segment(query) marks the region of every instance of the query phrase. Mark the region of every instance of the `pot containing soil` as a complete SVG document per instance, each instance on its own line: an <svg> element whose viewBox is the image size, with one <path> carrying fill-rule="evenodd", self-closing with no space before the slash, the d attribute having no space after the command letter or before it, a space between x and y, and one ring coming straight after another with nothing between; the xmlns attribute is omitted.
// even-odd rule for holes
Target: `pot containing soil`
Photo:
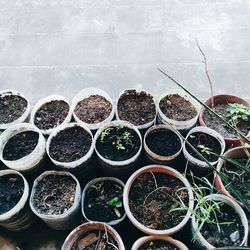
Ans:
<svg viewBox="0 0 250 250"><path fill-rule="evenodd" d="M229 162L224 159L220 158L217 165L216 170L217 168L218 173L222 173L228 180L229 183L224 183L219 175L220 174L216 174L215 179L215 186L217 190L221 192L227 196L237 201L230 193L228 190L228 186L232 185L245 199L249 206L250 204L250 192L249 194L250 186L250 178L249 174L244 171L241 167L236 165L233 163ZM249 168L249 157L247 154L248 151L250 154L250 147L237 147L229 150L224 153L223 157L229 159L227 160L232 160L239 164ZM238 201L239 204L243 206L243 204Z"/></svg>
<svg viewBox="0 0 250 250"><path fill-rule="evenodd" d="M181 132L185 134L192 128L195 126L198 118L198 114L200 106L196 101L184 92L179 89L177 90L171 90L166 92L161 95L157 104L158 116L158 123L169 124Z"/></svg>
<svg viewBox="0 0 250 250"><path fill-rule="evenodd" d="M37 178L34 182L30 198L30 206L33 212L41 219L50 227L57 230L64 230L72 228L77 225L79 221L81 194L81 188L79 183L76 177L68 172L58 171L46 171Z"/></svg>
<svg viewBox="0 0 250 250"><path fill-rule="evenodd" d="M112 177L102 177L91 180L85 187L82 194L82 211L84 218L88 221L97 221L104 222L110 225L117 225L125 219L125 213L123 205L122 198L124 186L123 182L116 178Z"/></svg>
<svg viewBox="0 0 250 250"><path fill-rule="evenodd" d="M73 116L76 122L82 125L88 126L88 128L92 130L96 130L105 124L111 121L114 117L115 111L113 101L109 95L104 91L100 89L94 88L87 88L82 90L73 98L72 103Z"/></svg>
<svg viewBox="0 0 250 250"><path fill-rule="evenodd" d="M99 129L95 135L94 140L95 148L102 170L105 175L112 176L117 176L122 177L130 175L138 166L140 162L140 155L142 148L142 141L140 133L138 129L133 125L127 122L123 121L113 121Z"/></svg>
<svg viewBox="0 0 250 250"><path fill-rule="evenodd" d="M62 247L62 250L93 250L97 249L118 250L125 250L123 242L120 236L115 229L105 223L97 222L89 222L79 226L72 231L68 236L65 241Z"/></svg>
<svg viewBox="0 0 250 250"><path fill-rule="evenodd" d="M31 212L28 201L29 193L29 187L28 183L21 173L13 170L1 170L0 173L0 226L1 226L11 231L21 231L27 229L33 225L34 219L33 213Z"/></svg>
<svg viewBox="0 0 250 250"><path fill-rule="evenodd" d="M140 238L133 244L133 245L131 250L188 250L188 248L181 242L170 237L164 236L145 236Z"/></svg>
<svg viewBox="0 0 250 250"><path fill-rule="evenodd" d="M12 126L3 132L0 137L0 159L7 167L21 172L26 174L30 174L39 172L44 166L44 162L46 158L45 147L45 139L41 132L37 129L34 125L26 123L21 123Z"/></svg>
<svg viewBox="0 0 250 250"><path fill-rule="evenodd" d="M27 98L21 93L15 90L2 90L4 91L0 91L0 131L8 128L12 126L13 125L24 122L29 119L28 118L30 113L30 104Z"/></svg>
<svg viewBox="0 0 250 250"><path fill-rule="evenodd" d="M222 155L225 149L225 143L223 138L220 134L213 130L206 127L199 126L190 130L190 131L186 137L186 142L185 140L183 147L183 153L185 157L189 163L189 166L194 168L198 171L205 172L211 170L209 165L187 144L187 140L211 165L215 166L217 163L220 155Z"/></svg>
<svg viewBox="0 0 250 250"><path fill-rule="evenodd" d="M241 133L245 135L246 137L250 138L250 116L248 116L246 120L238 119L243 117L240 111L240 106L234 104L241 104L246 107L250 108L250 104L246 101L236 96L223 94L219 95L214 95L214 111L224 119L231 123L232 119L231 114L230 116L231 112L237 112L238 116L239 117L235 116L236 118L233 123ZM231 130L224 125L221 120L220 120L213 115L207 110L203 106L200 111L199 118L199 123L200 125L209 127L220 133L224 137L226 144L228 148L233 147L240 146L242 145L238 137L235 132ZM211 107L211 98L208 98L204 103L210 107ZM233 106L229 105L233 104Z"/></svg>
<svg viewBox="0 0 250 250"><path fill-rule="evenodd" d="M65 123L69 123L71 121L72 113L70 105L66 98L62 96L58 95L52 95L44 98L39 101L38 102L33 108L31 114L30 122L36 126L44 135L48 135L57 127L61 124Z"/></svg>
<svg viewBox="0 0 250 250"><path fill-rule="evenodd" d="M156 117L156 107L154 97L148 92L144 90L132 89L126 89L121 92L118 99L116 107L116 116L118 120L122 120L127 121L131 123L136 126L140 130L144 130L150 127L155 123Z"/></svg>
<svg viewBox="0 0 250 250"><path fill-rule="evenodd" d="M227 247L246 246L248 237L248 223L247 218L243 210L235 201L228 197L223 195L217 194L212 194L205 197L202 201L203 205L206 201L206 207L201 206L200 203L197 204L194 215L192 217L192 230L194 235L193 239L198 246L205 249L213 249L217 247ZM200 219L204 219L204 215L206 216L206 220L201 221Z"/></svg>
<svg viewBox="0 0 250 250"><path fill-rule="evenodd" d="M170 167L158 165L149 165L138 170L133 174L130 177L125 185L123 197L123 202L126 213L133 225L143 232L150 235L170 235L176 233L184 227L188 221L191 215L190 209L192 210L194 205L193 194L191 187L187 179L182 174ZM187 210L176 210L176 208L181 207L181 204L185 204L189 209Z"/></svg>
<svg viewBox="0 0 250 250"><path fill-rule="evenodd" d="M56 167L60 169L69 171L78 174L82 174L87 175L92 171L90 163L91 163L92 157L94 150L93 141L93 137L88 127L80 125L76 123L71 123L67 124L63 124L56 128L50 135L47 141L46 149L48 155L52 162Z"/></svg>
<svg viewBox="0 0 250 250"><path fill-rule="evenodd" d="M167 164L171 165L177 161L182 151L183 142L181 137L168 125L155 125L147 130L145 134L143 143L146 156L149 162L158 164L167 165Z"/></svg>

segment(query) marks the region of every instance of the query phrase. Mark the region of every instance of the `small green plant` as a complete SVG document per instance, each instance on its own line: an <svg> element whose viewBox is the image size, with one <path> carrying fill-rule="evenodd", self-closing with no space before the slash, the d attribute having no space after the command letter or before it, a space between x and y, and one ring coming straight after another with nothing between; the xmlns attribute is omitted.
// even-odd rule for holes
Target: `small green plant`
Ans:
<svg viewBox="0 0 250 250"><path fill-rule="evenodd" d="M101 143L105 143L104 142L107 136L109 136L111 131L113 130L112 126L111 128L107 128L104 130L102 132L100 136L100 139Z"/></svg>
<svg viewBox="0 0 250 250"><path fill-rule="evenodd" d="M248 121L248 120L250 117L250 108L242 104L236 103L229 103L228 106L227 110L227 114L226 116L228 120L231 124L236 125L241 121Z"/></svg>
<svg viewBox="0 0 250 250"><path fill-rule="evenodd" d="M210 155L212 153L212 149L201 144L196 147L199 148L201 152L202 153L206 153L204 154Z"/></svg>
<svg viewBox="0 0 250 250"><path fill-rule="evenodd" d="M117 208L122 207L122 202L119 197L115 197L111 199L110 199L107 201L106 202L107 205L117 207Z"/></svg>

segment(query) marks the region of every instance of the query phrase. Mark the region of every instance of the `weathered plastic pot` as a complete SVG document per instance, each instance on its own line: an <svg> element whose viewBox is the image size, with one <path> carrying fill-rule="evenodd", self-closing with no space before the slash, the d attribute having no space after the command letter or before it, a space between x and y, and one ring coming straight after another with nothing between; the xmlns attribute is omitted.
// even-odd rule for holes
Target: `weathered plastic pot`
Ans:
<svg viewBox="0 0 250 250"><path fill-rule="evenodd" d="M84 209L86 194L90 187L95 184L102 181L109 181L114 182L118 184L124 188L124 183L120 180L114 177L100 177L92 180L88 183L86 185L84 189L83 190L82 194L81 207L82 213L84 217L87 221L94 221L92 220L91 220L87 217ZM124 213L124 214L121 218L107 222L102 222L111 226L114 226L120 224L123 220L124 222L125 216L126 218L126 213ZM93 220L96 221L98 220ZM101 222L103 221L99 221Z"/></svg>
<svg viewBox="0 0 250 250"><path fill-rule="evenodd" d="M237 103L242 104L248 107L250 107L250 103L236 96L224 94L219 94L221 95L216 95L212 98L214 98L214 105L218 104L233 103ZM224 138L226 144L228 148L240 146L242 146L241 141L237 138ZM204 113L206 109L202 106L202 107L199 114L199 125L203 126L207 126L206 125L203 118ZM204 102L204 103L210 107L211 107L211 97ZM250 130L246 136L249 140L250 138Z"/></svg>
<svg viewBox="0 0 250 250"><path fill-rule="evenodd" d="M135 126L128 122L124 121L113 121L101 127L96 133L94 139L95 151L99 160L101 168L103 172L107 176L114 176L118 177L122 176L127 176L137 169L140 163L140 157L142 149L142 140L141 135L139 131ZM103 131L110 127L117 126L119 125L123 125L121 126L127 127L133 130L137 133L138 136L140 141L140 145L139 149L136 154L132 157L128 159L121 161L116 161L107 159L99 153L96 147L96 144L97 140Z"/></svg>
<svg viewBox="0 0 250 250"><path fill-rule="evenodd" d="M3 163L7 167L23 173L26 174L36 173L41 170L44 166L44 162L46 158L45 145L46 144L45 139L41 132L33 125L28 123L22 123L14 125L13 126L7 129L1 134L0 139L0 159ZM11 137L12 137L22 132L26 132L29 131L33 131L38 133L39 135L37 144L33 151L29 154L19 159L15 160L5 160L3 156L3 151L5 146Z"/></svg>
<svg viewBox="0 0 250 250"><path fill-rule="evenodd" d="M86 88L82 90L75 95L72 101L72 108L73 116L76 122L83 126L87 126L90 130L96 130L98 129L105 124L113 120L115 114L115 110L112 98L104 91L100 89L96 88ZM112 104L112 109L108 117L104 120L98 123L92 123L94 124L88 123L87 123L78 118L78 117L75 112L75 109L78 103L83 100L93 95L98 95L103 97Z"/></svg>
<svg viewBox="0 0 250 250"><path fill-rule="evenodd" d="M244 236L242 242L238 245L241 246L247 246L249 228L248 225L248 221L244 211L243 210L239 205L239 204L232 199L224 195L218 194L212 194L205 197L203 198L206 200L211 200L219 202L223 202L231 207L240 217L242 224L244 228ZM206 249L214 249L215 247L210 244L202 235L198 229L198 225L197 220L193 214L191 221L192 229L193 234L196 235L196 239L195 244ZM197 204L198 208L199 204Z"/></svg>
<svg viewBox="0 0 250 250"><path fill-rule="evenodd" d="M145 233L149 235L167 236L176 233L182 229L187 223L191 216L191 212L194 206L194 198L191 186L186 178L179 172L171 167L159 165L149 165L138 170L132 174L125 185L123 197L123 202L124 206L127 216L131 222L136 228ZM162 230L157 230L149 228L144 225L137 220L132 213L130 209L129 202L130 189L134 181L143 173L160 173L165 174L169 176L172 176L178 179L183 183L185 187L188 192L189 200L188 206L189 208L186 214L183 219L179 224L174 227L168 229Z"/></svg>
<svg viewBox="0 0 250 250"><path fill-rule="evenodd" d="M45 172L35 179L32 189L29 203L32 211L37 216L44 221L47 225L53 229L58 230L63 230L70 229L76 226L77 225L80 218L79 214L80 214L81 191L81 188L79 183L76 177L70 173L69 172L59 171L47 171ZM72 207L62 214L56 215L51 215L39 213L35 207L33 203L34 203L34 194L35 194L38 183L44 178L49 175L53 175L70 176L76 183L75 195L74 200Z"/></svg>
<svg viewBox="0 0 250 250"><path fill-rule="evenodd" d="M16 205L10 210L5 213L1 214L0 215L0 226L1 226L11 231L21 231L25 230L29 228L33 225L35 221L35 217L30 209L28 200L29 196L29 185L23 175L18 172L14 170L1 170L0 172L0 176L8 175L12 175L12 174L21 176L22 179L24 184L24 188L23 193L20 199Z"/></svg>
<svg viewBox="0 0 250 250"><path fill-rule="evenodd" d="M131 250L140 250L143 245L149 242L154 241L164 241L170 244L174 247L179 250L188 250L187 246L186 246L181 242L170 237L166 236L156 236L150 235L152 236L145 236L138 239L133 245Z"/></svg>
<svg viewBox="0 0 250 250"><path fill-rule="evenodd" d="M6 123L0 124L0 131L3 130L4 130L16 124L22 123L28 120L29 118L30 112L31 106L30 108L30 103L26 97L20 92L16 90L3 90L1 91L0 92L0 96L1 96L16 95L21 97L26 100L27 104L26 110L24 112L20 117L13 121L9 123Z"/></svg>
<svg viewBox="0 0 250 250"><path fill-rule="evenodd" d="M125 250L125 248L122 240L120 236L115 229L114 229L110 226L104 223L98 222L88 222L86 223L81 225L74 229L67 237L62 247L62 250L69 250L73 248L74 244L76 244L79 239L80 239L82 235L86 235L88 232L90 233L94 231L102 231L106 232L114 239L117 244L118 247L117 250Z"/></svg>
<svg viewBox="0 0 250 250"><path fill-rule="evenodd" d="M150 162L154 164L168 165L173 163L176 162L182 152L183 142L182 138L174 131L175 130L168 125L162 124L160 125L156 125L152 127L147 130L144 136L143 144L146 157L148 160ZM146 141L147 137L151 134L156 133L160 131L167 131L165 130L169 130L173 132L179 138L181 145L180 149L174 154L169 156L165 156L159 155L152 151L148 146Z"/></svg>
<svg viewBox="0 0 250 250"><path fill-rule="evenodd" d="M65 123L69 123L71 121L72 115L72 110L70 104L66 98L60 95L50 95L38 101L34 107L33 108L31 112L30 119L30 123L35 125L35 117L38 110L45 104L49 103L53 101L63 101L68 104L69 108L68 114L67 115L62 123L57 125L56 127L48 129L38 129L45 135L49 135L54 129L60 125Z"/></svg>

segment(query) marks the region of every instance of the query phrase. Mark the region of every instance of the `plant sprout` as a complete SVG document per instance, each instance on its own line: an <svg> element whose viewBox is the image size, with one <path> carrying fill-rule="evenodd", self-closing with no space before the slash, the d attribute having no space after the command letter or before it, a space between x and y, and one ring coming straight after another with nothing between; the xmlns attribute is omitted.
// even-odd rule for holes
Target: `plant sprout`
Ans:
<svg viewBox="0 0 250 250"><path fill-rule="evenodd" d="M111 199L110 198L107 202L106 200L106 204L110 206L114 206L118 208L121 207L122 207L122 202L119 197L115 197Z"/></svg>
<svg viewBox="0 0 250 250"><path fill-rule="evenodd" d="M248 120L250 117L250 108L242 104L236 103L229 103L228 106L227 113L226 117L227 117L229 122L236 125L241 121L248 121Z"/></svg>
<svg viewBox="0 0 250 250"><path fill-rule="evenodd" d="M212 153L212 149L201 144L196 147L199 148L201 151L201 153L207 153L205 154L210 155Z"/></svg>

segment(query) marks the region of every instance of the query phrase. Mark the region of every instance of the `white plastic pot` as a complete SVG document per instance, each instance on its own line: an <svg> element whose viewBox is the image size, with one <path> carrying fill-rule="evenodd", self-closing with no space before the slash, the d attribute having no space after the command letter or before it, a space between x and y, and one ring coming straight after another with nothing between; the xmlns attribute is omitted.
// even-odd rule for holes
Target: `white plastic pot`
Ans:
<svg viewBox="0 0 250 250"><path fill-rule="evenodd" d="M212 194L207 196L203 199L207 200L211 200L219 202L223 202L228 205L240 216L242 224L244 228L244 236L242 241L239 246L247 246L249 228L248 223L247 217L246 217L245 213L238 203L236 202L232 199L224 195L218 194ZM206 241L206 240L198 230L198 223L196 218L193 214L191 222L192 226L192 230L193 234L196 234L197 240L196 239L196 244L200 246L205 247L205 249L212 249L216 248ZM197 204L198 208L199 204Z"/></svg>
<svg viewBox="0 0 250 250"><path fill-rule="evenodd" d="M53 101L63 101L68 104L69 108L68 114L67 115L65 119L61 124L68 123L71 121L72 114L72 110L70 104L66 98L60 95L50 95L38 101L34 107L33 108L31 112L30 121L31 124L34 124L35 120L35 116L37 112L44 104L49 103ZM56 128L52 128L50 129L39 129L44 135L48 135Z"/></svg>
<svg viewBox="0 0 250 250"><path fill-rule="evenodd" d="M78 224L80 218L79 214L80 210L81 192L81 188L79 183L76 177L70 173L69 172L57 171L47 171L45 172L35 179L31 193L30 200L30 206L32 211L50 227L53 229L58 230L64 230L72 228ZM72 206L72 207L62 214L58 215L52 215L42 214L37 211L33 204L34 200L34 194L35 194L38 183L44 178L49 175L53 175L70 176L76 183L75 195L74 202Z"/></svg>
<svg viewBox="0 0 250 250"><path fill-rule="evenodd" d="M14 121L9 123L1 124L0 125L0 131L3 130L4 130L16 124L21 123L27 121L30 113L30 104L28 100L21 92L14 90L3 90L1 91L0 92L0 96L16 95L21 97L25 99L27 102L27 106L25 112L18 118Z"/></svg>
<svg viewBox="0 0 250 250"><path fill-rule="evenodd" d="M100 89L96 88L86 88L82 90L75 95L72 101L72 108L73 116L76 122L83 126L87 126L90 130L96 130L98 129L105 124L111 121L114 117L115 111L113 101L111 97L104 91ZM107 118L103 121L98 123L94 123L94 124L87 123L78 118L78 117L75 113L75 109L78 103L83 100L93 95L98 95L103 97L112 104L112 108L111 112Z"/></svg>
<svg viewBox="0 0 250 250"><path fill-rule="evenodd" d="M18 202L12 209L7 212L3 214L0 214L0 226L2 226L7 229L11 231L22 231L27 229L31 227L34 223L35 219L33 214L30 209L28 201L29 195L29 185L23 175L18 172L14 170L1 170L0 172L0 176L8 175L12 175L12 174L21 176L23 180L24 186L24 188L23 193L21 198Z"/></svg>
<svg viewBox="0 0 250 250"><path fill-rule="evenodd" d="M45 139L41 132L33 125L28 123L21 123L19 124L13 125L13 126L7 129L1 134L0 139L0 160L9 168L25 173L30 173L34 171L35 172L39 170L43 167L44 161L46 156L45 151ZM39 135L38 142L34 150L29 154L17 160L5 160L3 157L3 151L6 144L9 140L12 137L22 132L26 132L27 131L33 131L38 133Z"/></svg>

